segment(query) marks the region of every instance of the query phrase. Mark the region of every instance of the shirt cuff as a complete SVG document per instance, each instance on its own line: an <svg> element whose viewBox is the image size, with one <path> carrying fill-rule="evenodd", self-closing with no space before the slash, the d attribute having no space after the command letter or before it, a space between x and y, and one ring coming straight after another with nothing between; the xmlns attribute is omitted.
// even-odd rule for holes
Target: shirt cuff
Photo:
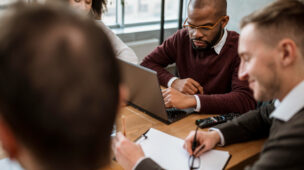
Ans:
<svg viewBox="0 0 304 170"><path fill-rule="evenodd" d="M171 87L172 83L179 78L175 77L173 77L168 81L167 86L168 88Z"/></svg>
<svg viewBox="0 0 304 170"><path fill-rule="evenodd" d="M136 170L136 167L144 160L148 158L149 157L143 157L139 159L138 159L136 163L132 169L132 170Z"/></svg>
<svg viewBox="0 0 304 170"><path fill-rule="evenodd" d="M209 131L215 131L219 134L220 138L220 144L219 142L218 146L224 146L225 145L225 141L224 137L222 133L219 129L215 128L209 128Z"/></svg>
<svg viewBox="0 0 304 170"><path fill-rule="evenodd" d="M198 96L199 95L194 95L194 96L196 100L196 107L194 111L197 112L199 112L201 109L201 105L200 100Z"/></svg>

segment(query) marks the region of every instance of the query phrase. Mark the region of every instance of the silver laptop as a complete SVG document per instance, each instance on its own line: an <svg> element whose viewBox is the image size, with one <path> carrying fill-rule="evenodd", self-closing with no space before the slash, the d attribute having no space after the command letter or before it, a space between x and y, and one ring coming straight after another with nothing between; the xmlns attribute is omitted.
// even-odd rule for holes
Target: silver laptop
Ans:
<svg viewBox="0 0 304 170"><path fill-rule="evenodd" d="M129 90L129 96L128 100L129 104L154 117L166 123L171 123L176 121L194 112L194 108L184 109L178 109L174 108L166 109L162 95L156 72L150 69L137 65L123 61L118 59L121 72L122 82L126 85Z"/></svg>

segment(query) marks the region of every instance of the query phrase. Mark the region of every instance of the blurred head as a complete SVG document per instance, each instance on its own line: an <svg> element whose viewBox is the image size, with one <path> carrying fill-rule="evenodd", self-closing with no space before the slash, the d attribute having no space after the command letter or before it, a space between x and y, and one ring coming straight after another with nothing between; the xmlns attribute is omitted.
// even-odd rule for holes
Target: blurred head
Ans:
<svg viewBox="0 0 304 170"><path fill-rule="evenodd" d="M190 0L188 7L188 17L184 25L188 30L191 41L194 49L201 50L205 50L211 48L219 42L223 35L225 26L228 24L229 18L226 11L227 9L227 4L226 0Z"/></svg>
<svg viewBox="0 0 304 170"><path fill-rule="evenodd" d="M69 9L60 6L48 4L48 6L34 5L19 5L12 10L10 15L1 20L0 34L0 136L2 144L10 157L17 160L27 169L31 169L29 161L42 169L56 169L91 170L100 168L110 161L110 136L118 105L118 96L119 76L117 63L109 40L101 28L93 21L75 14Z"/></svg>
<svg viewBox="0 0 304 170"><path fill-rule="evenodd" d="M87 14L92 16L92 17L96 19L100 19L101 17L102 11L103 13L106 9L107 0L69 0L69 2L72 6L81 11L82 11Z"/></svg>
<svg viewBox="0 0 304 170"><path fill-rule="evenodd" d="M92 6L92 0L69 0L69 2L72 6L73 7L84 12L84 13L89 14L90 10L91 12Z"/></svg>
<svg viewBox="0 0 304 170"><path fill-rule="evenodd" d="M295 0L278 0L262 9L251 14L243 19L241 25L241 33L239 43L239 54L241 58L241 62L239 72L239 78L242 80L248 80L250 88L254 91L254 95L255 99L261 101L276 98L282 100L289 91L299 82L304 79L304 64L303 60L304 48L304 24L303 20L304 16L304 5L302 2Z"/></svg>

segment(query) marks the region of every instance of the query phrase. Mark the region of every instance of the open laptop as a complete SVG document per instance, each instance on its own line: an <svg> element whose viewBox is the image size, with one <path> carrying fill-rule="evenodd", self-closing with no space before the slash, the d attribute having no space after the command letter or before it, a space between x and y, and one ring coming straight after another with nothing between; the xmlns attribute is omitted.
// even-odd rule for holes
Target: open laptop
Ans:
<svg viewBox="0 0 304 170"><path fill-rule="evenodd" d="M124 84L126 85L129 90L129 96L128 100L129 104L150 115L151 116L156 118L168 124L176 121L194 112L194 108L184 109L180 109L172 108L166 109L165 106L162 94L158 80L156 72L150 69L137 65L123 61L118 59L121 72L122 79Z"/></svg>

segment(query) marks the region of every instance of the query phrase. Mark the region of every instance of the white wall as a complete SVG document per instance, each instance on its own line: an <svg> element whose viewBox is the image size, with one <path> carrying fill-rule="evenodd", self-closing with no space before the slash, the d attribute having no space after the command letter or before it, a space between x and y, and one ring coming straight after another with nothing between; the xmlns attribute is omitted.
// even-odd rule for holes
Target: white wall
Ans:
<svg viewBox="0 0 304 170"><path fill-rule="evenodd" d="M274 1L275 0L227 0L227 4L228 4L227 8L227 12L230 17L230 20L228 24L227 29L232 30L239 32L239 24L242 18L247 15L256 10L261 8Z"/></svg>
<svg viewBox="0 0 304 170"><path fill-rule="evenodd" d="M145 56L146 56L152 52L158 45L159 44L159 40L157 39L147 39L149 40L144 40L132 42L125 43L132 49L133 49L137 56L139 60L139 63L141 63Z"/></svg>

